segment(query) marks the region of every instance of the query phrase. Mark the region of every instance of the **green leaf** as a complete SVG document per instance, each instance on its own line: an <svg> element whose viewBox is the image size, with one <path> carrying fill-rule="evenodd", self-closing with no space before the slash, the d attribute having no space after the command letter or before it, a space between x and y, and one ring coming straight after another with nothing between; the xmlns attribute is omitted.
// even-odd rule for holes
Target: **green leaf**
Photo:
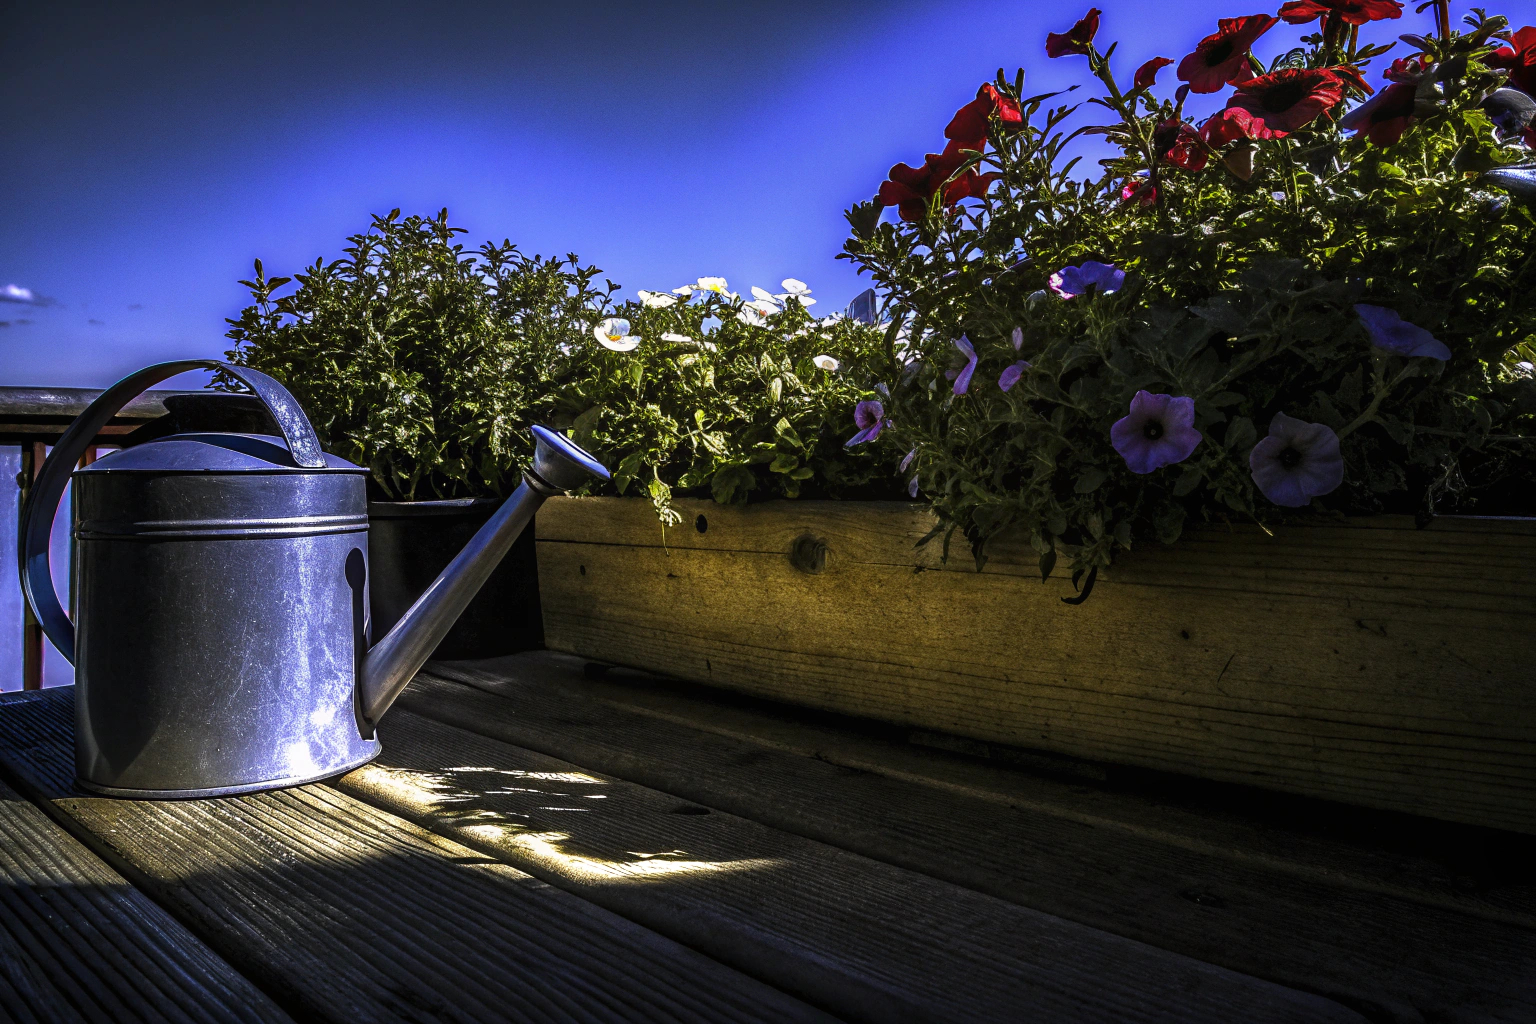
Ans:
<svg viewBox="0 0 1536 1024"><path fill-rule="evenodd" d="M1098 489L1108 477L1107 472L1100 467L1092 466L1080 473L1073 490L1079 494L1088 494Z"/></svg>

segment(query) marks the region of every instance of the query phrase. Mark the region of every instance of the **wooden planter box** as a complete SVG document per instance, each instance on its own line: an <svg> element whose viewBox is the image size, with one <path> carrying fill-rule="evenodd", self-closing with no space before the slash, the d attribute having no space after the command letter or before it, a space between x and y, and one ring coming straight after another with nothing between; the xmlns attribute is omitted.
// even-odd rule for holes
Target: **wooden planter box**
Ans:
<svg viewBox="0 0 1536 1024"><path fill-rule="evenodd" d="M944 566L936 544L913 548L932 525L927 512L905 503L778 502L740 508L683 501L684 525L663 532L646 501L559 497L538 515L537 546L546 642L551 648L783 701L986 741L1233 782L1536 834L1536 520L1438 518L1426 530L1399 516L1290 527L1270 538L1255 528L1199 529L1171 548L1153 547L1122 558L1081 607L1060 603L1073 592L1060 571L1043 585L1028 545L997 544L980 574L962 541Z"/></svg>

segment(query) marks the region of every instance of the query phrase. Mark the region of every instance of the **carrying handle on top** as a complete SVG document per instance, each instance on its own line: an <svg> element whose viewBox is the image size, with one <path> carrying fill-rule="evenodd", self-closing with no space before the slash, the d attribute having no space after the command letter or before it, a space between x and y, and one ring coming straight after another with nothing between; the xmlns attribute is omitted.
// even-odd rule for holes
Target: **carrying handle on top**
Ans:
<svg viewBox="0 0 1536 1024"><path fill-rule="evenodd" d="M317 436L298 402L278 381L259 371L218 360L196 359L159 363L133 373L105 390L69 427L48 456L22 510L19 524L21 585L28 602L50 641L72 665L75 659L74 627L64 610L53 585L49 561L49 541L60 498L78 460L99 432L126 404L150 386L181 373L197 369L215 369L246 384L273 414L297 466L322 469L326 464Z"/></svg>

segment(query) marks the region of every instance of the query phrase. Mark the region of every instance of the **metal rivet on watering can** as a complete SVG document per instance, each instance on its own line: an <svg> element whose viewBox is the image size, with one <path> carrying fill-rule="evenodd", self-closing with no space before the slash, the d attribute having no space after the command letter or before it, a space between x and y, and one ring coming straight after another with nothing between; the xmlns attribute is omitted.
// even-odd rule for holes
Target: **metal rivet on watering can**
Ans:
<svg viewBox="0 0 1536 1024"><path fill-rule="evenodd" d="M789 555L792 566L808 574L819 574L825 571L829 547L825 541L809 533L805 533L796 538L793 543Z"/></svg>

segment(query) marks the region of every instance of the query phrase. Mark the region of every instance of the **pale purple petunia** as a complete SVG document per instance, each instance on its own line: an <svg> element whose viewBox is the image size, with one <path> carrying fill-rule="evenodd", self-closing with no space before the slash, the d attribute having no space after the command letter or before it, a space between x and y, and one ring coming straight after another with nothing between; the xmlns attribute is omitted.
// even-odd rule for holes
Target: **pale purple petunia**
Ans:
<svg viewBox="0 0 1536 1024"><path fill-rule="evenodd" d="M915 447L908 452L899 465L898 470L899 473L905 473L914 461L917 455L917 450ZM908 484L908 492L910 496L915 498L919 487L917 474L914 474Z"/></svg>
<svg viewBox="0 0 1536 1024"><path fill-rule="evenodd" d="M1065 299L1069 299L1086 292L1091 285L1101 294L1110 294L1122 288L1126 276L1124 272L1111 265L1095 261L1085 261L1081 267L1068 266L1051 275L1048 282L1050 289Z"/></svg>
<svg viewBox="0 0 1536 1024"><path fill-rule="evenodd" d="M973 345L963 333L960 338L953 341L954 345L967 360L963 367L957 370L947 371L946 376L954 380L953 392L956 396L966 394L978 363L978 356Z"/></svg>
<svg viewBox="0 0 1536 1024"><path fill-rule="evenodd" d="M1407 357L1421 356L1443 361L1451 357L1451 350L1426 330L1403 320L1397 312L1389 308L1357 303L1354 307L1373 345L1395 354Z"/></svg>
<svg viewBox="0 0 1536 1024"><path fill-rule="evenodd" d="M1272 421L1268 436L1258 442L1249 458L1253 479L1265 497L1275 504L1287 507L1300 507L1309 504L1312 498L1330 493L1342 484L1344 471L1339 439L1335 432L1324 424L1309 423L1278 412Z"/></svg>
<svg viewBox="0 0 1536 1024"><path fill-rule="evenodd" d="M1002 391L1007 392L1018 382L1024 371L1030 368L1031 364L1024 360L1019 360L1005 369L999 379L999 386ZM1012 332L1011 339L1016 352L1021 349L1023 341L1023 332L1021 327L1015 327Z"/></svg>
<svg viewBox="0 0 1536 1024"><path fill-rule="evenodd" d="M1032 364L1024 360L1019 360L1008 367L1001 373L998 384L1001 390L1007 392L1016 384L1026 370L1030 368Z"/></svg>
<svg viewBox="0 0 1536 1024"><path fill-rule="evenodd" d="M845 447L867 442L877 439L885 424L883 405L877 400L867 400L857 403L854 412L855 423L861 429L845 443Z"/></svg>
<svg viewBox="0 0 1536 1024"><path fill-rule="evenodd" d="M1115 423L1110 430L1113 447L1120 453L1133 473L1146 474L1162 467L1180 462L1188 458L1204 437L1193 427L1194 399L1138 391L1130 403L1129 414Z"/></svg>

